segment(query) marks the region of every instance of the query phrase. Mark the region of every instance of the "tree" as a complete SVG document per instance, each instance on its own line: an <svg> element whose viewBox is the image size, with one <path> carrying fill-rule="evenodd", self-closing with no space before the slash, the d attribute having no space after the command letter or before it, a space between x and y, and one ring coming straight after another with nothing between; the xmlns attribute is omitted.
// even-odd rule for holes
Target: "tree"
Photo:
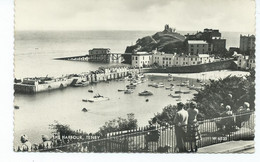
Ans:
<svg viewBox="0 0 260 162"><path fill-rule="evenodd" d="M119 117L116 119L111 120L105 123L99 130L96 134L100 134L101 136L105 136L106 134L111 132L122 131L127 130L136 129L138 125L137 124L137 118L136 120L133 113L129 113L131 114L127 114L127 119L126 119Z"/></svg>
<svg viewBox="0 0 260 162"><path fill-rule="evenodd" d="M232 109L233 112L236 112L239 107L243 105L244 102L249 102L251 110L254 110L255 91L253 73L249 76L245 77L229 76L223 79L215 80L210 80L210 84L206 85L204 89L204 90L199 91L199 93L194 95L195 96L193 100L198 103L198 107L200 112L205 115L206 118L210 118L219 117L220 113L222 113L223 109L220 105L222 102L226 107L226 105L230 105Z"/></svg>
<svg viewBox="0 0 260 162"><path fill-rule="evenodd" d="M165 107L164 107L162 112L161 113L157 113L152 119L149 123L151 124L155 122L156 122L160 125L162 126L165 125L169 124L170 125L174 124L173 121L177 111L177 106L175 105L169 105Z"/></svg>

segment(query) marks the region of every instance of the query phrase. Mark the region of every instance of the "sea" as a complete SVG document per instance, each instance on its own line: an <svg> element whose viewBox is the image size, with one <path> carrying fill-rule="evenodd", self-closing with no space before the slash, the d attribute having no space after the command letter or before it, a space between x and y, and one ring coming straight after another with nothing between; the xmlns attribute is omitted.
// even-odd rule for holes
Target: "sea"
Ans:
<svg viewBox="0 0 260 162"><path fill-rule="evenodd" d="M20 136L24 134L28 136L31 143L37 143L41 142L41 135L53 136L49 125L57 121L62 124L68 125L75 130L81 130L88 133L94 133L109 120L117 119L118 117L127 118L127 113L134 113L138 122L138 126L146 126L151 118L156 114L162 111L164 107L170 104L175 104L179 101L168 96L172 92L163 88L158 88L148 87L148 83L155 83L163 82L167 88L170 84L165 76L148 75L146 83L139 84L132 94L126 94L117 91L124 88L130 82L126 81L112 81L108 83L100 83L86 87L69 87L65 89L46 92L31 95L25 94L15 94L14 104L20 107L14 110L14 147L16 148L20 143ZM145 36L154 34L156 31L15 31L15 38L14 69L14 77L18 78L48 76L56 77L68 74L72 74L86 72L97 69L101 66L108 66L117 65L121 63L112 63L108 64L102 63L94 63L78 61L70 61L54 60L54 58L70 56L86 55L91 48L110 48L113 53L124 53L126 46L135 44L136 40ZM240 33L230 32L222 32L222 36L227 39L227 48L231 47L239 47L239 37ZM90 103L82 102L82 99L92 97L96 92L111 99L110 100L96 103ZM189 80L185 75L181 75L175 78L174 84L178 84L187 79L191 83L197 84L194 78ZM154 96L144 97L139 97L137 93L147 90L153 92ZM194 91L190 94L186 94L182 96L182 102L188 102L196 92ZM89 112L81 112L82 108L87 108ZM88 89L92 89L95 93L89 93ZM188 32L182 31L181 34L185 34ZM185 86L182 90L188 90ZM199 80L203 77L198 75ZM149 99L148 103L145 99Z"/></svg>

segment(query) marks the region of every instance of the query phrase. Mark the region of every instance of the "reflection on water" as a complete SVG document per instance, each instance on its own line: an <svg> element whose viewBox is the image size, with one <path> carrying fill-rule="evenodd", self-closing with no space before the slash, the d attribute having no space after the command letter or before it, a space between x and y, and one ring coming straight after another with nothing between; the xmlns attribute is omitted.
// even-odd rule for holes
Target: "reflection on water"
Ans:
<svg viewBox="0 0 260 162"><path fill-rule="evenodd" d="M80 129L87 132L96 132L106 121L114 119L118 117L122 117L126 118L128 113L134 113L138 121L138 125L141 126L147 125L149 120L153 117L156 112L161 112L163 107L169 104L176 104L177 100L168 96L170 93L174 93L174 91L165 90L165 88L158 88L148 87L148 84L152 82L162 82L168 87L171 83L178 84L182 81L187 80L184 78L176 78L176 81L172 82L167 82L167 77L147 76L148 80L144 83L138 84L133 94L125 94L122 92L118 92L118 89L125 89L125 87L130 81L112 81L108 83L103 82L86 87L69 87L65 89L48 92L45 92L33 95L15 94L15 104L20 106L20 110L15 110L15 128L14 137L15 147L19 142L19 138L21 134L26 134L29 136L32 143L36 142L40 142L40 138L42 134L50 135L51 131L48 127L48 125L53 123L55 119L61 123L70 125L74 129ZM82 102L82 98L90 98L94 96L97 93L110 98L110 100L106 101L90 103L88 102ZM138 96L138 93L144 90L150 90L155 95L149 96ZM182 101L184 102L193 97L193 93L189 94L182 94ZM88 109L88 112L83 112L81 111L84 107ZM93 89L94 93L89 93L88 89ZM181 89L175 85L175 90L179 90ZM181 90L189 90L185 87L182 87ZM195 80L188 79L195 84ZM149 102L145 102L146 98L149 98Z"/></svg>

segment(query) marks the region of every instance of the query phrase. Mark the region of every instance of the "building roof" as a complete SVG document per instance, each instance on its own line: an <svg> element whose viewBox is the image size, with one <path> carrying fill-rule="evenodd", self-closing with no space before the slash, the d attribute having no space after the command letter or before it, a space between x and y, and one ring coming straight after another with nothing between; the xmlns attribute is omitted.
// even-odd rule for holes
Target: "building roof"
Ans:
<svg viewBox="0 0 260 162"><path fill-rule="evenodd" d="M110 50L110 48L94 48L91 50Z"/></svg>
<svg viewBox="0 0 260 162"><path fill-rule="evenodd" d="M188 40L188 44L207 44L207 42L202 40Z"/></svg>
<svg viewBox="0 0 260 162"><path fill-rule="evenodd" d="M136 54L150 54L147 52L136 52Z"/></svg>
<svg viewBox="0 0 260 162"><path fill-rule="evenodd" d="M144 52L137 52L131 55L139 56L143 55L141 56L146 55L152 55L152 53Z"/></svg>
<svg viewBox="0 0 260 162"><path fill-rule="evenodd" d="M198 54L199 57L209 57L209 54Z"/></svg>

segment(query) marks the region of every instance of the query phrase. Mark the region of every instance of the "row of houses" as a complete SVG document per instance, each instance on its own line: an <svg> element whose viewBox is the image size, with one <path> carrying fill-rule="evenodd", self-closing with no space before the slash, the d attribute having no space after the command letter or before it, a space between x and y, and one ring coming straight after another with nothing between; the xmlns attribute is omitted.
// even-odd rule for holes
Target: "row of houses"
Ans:
<svg viewBox="0 0 260 162"><path fill-rule="evenodd" d="M147 52L137 52L133 54L132 55L132 66L135 67L142 67L149 66L153 64L155 64L162 67L184 66L188 66L202 64L213 62L214 62L214 57L213 55L205 54L189 55L179 54L173 53L175 54L168 54L163 52L159 52L155 50L149 53Z"/></svg>

